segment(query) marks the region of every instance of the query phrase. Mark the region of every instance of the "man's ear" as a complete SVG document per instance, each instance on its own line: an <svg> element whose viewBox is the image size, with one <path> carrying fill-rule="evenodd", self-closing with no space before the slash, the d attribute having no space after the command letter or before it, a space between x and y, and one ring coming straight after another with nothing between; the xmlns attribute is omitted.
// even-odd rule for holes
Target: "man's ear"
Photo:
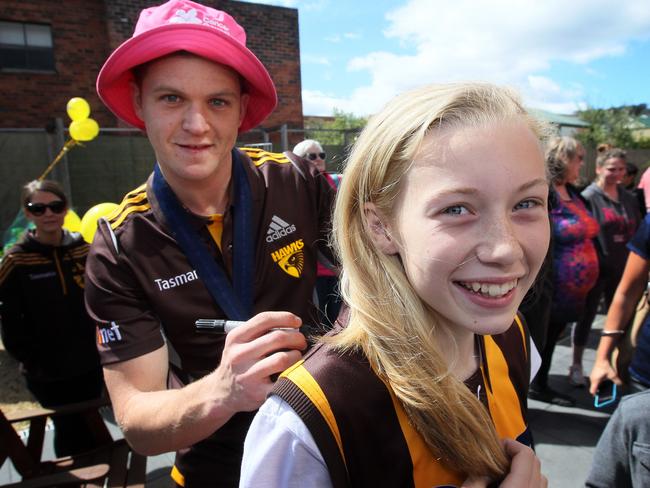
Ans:
<svg viewBox="0 0 650 488"><path fill-rule="evenodd" d="M388 255L393 255L398 253L398 245L394 238L391 234L390 229L386 223L386 219L382 217L380 212L373 203L364 203L364 214L367 231L371 239L380 251Z"/></svg>
<svg viewBox="0 0 650 488"><path fill-rule="evenodd" d="M132 100L135 113L140 120L144 120L143 114L142 103L142 99L140 86L135 81L131 81L131 86Z"/></svg>
<svg viewBox="0 0 650 488"><path fill-rule="evenodd" d="M240 127L246 114L247 109L250 98L250 95L247 93L242 93L240 99L240 108L239 121L239 125Z"/></svg>

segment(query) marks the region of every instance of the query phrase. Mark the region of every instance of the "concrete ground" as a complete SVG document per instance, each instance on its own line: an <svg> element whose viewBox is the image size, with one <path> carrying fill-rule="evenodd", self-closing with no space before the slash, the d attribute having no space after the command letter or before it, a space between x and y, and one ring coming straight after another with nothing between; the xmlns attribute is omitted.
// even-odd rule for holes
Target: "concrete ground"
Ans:
<svg viewBox="0 0 650 488"><path fill-rule="evenodd" d="M561 339L556 348L549 383L553 388L573 396L577 402L574 408L558 407L529 399L530 425L535 439L537 453L542 462L542 470L549 480L549 488L573 488L583 486L590 466L594 448L613 408L601 410L593 408L593 400L585 389L575 388L569 385L566 377L571 359L570 338L566 336ZM147 458L147 488L169 488L173 486L168 475L174 458L172 453ZM594 350L604 318L598 315L592 332L591 341L585 353L585 374L589 373L594 357ZM9 462L0 468L0 484L20 481ZM116 437L121 434L107 412L108 423ZM46 439L46 453L52 457L51 439Z"/></svg>
<svg viewBox="0 0 650 488"><path fill-rule="evenodd" d="M536 451L542 462L542 470L549 480L549 488L573 488L583 486L590 467L594 449L601 433L616 405L599 409L594 408L593 399L586 388L575 388L568 383L567 376L572 354L569 335L565 335L557 344L554 354L549 382L551 388L574 397L577 405L570 408L553 405L529 399L529 421L536 445ZM602 328L604 317L599 315L594 323L589 344L585 351L583 364L585 373L588 376L594 361L595 351L599 338L599 333Z"/></svg>

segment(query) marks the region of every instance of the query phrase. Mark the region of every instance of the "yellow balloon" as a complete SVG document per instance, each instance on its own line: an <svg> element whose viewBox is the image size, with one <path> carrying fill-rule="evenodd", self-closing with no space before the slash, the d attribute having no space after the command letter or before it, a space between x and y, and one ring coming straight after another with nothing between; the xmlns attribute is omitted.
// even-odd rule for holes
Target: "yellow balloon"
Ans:
<svg viewBox="0 0 650 488"><path fill-rule="evenodd" d="M70 118L74 121L80 121L86 119L90 114L90 107L88 103L84 98L78 97L74 97L69 100L67 104L67 112Z"/></svg>
<svg viewBox="0 0 650 488"><path fill-rule="evenodd" d="M68 210L64 219L63 227L71 232L79 232L81 221L80 217L72 210Z"/></svg>
<svg viewBox="0 0 650 488"><path fill-rule="evenodd" d="M79 230L86 242L91 243L97 228L97 223L100 218L109 216L118 206L117 204L108 202L100 203L90 208L82 217Z"/></svg>
<svg viewBox="0 0 650 488"><path fill-rule="evenodd" d="M74 140L84 142L93 140L99 134L99 125L93 118L87 118L82 120L72 122L69 127L70 135Z"/></svg>

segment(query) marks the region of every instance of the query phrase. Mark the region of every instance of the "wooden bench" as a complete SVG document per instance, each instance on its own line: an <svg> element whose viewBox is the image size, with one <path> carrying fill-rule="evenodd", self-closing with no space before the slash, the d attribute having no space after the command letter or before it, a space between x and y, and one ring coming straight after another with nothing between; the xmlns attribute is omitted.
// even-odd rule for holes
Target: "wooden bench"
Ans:
<svg viewBox="0 0 650 488"><path fill-rule="evenodd" d="M80 403L49 409L37 409L5 414L0 409L0 467L9 459L22 478L20 482L0 486L7 488L12 487L29 488L63 486L73 486L83 488L100 487L139 487L144 488L146 475L146 457L134 452L124 439L113 440L100 413L100 408L109 404L106 398L94 401ZM90 451L75 455L47 461L42 460L46 426L48 417L71 413L82 413L96 438L98 447ZM29 426L27 442L24 443L12 425L19 422L27 422Z"/></svg>

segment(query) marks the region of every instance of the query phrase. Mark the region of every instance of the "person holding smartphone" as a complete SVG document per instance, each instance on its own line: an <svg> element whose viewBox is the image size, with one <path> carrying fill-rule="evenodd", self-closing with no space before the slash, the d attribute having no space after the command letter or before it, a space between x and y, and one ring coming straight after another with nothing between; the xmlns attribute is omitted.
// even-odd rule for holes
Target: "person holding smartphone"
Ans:
<svg viewBox="0 0 650 488"><path fill-rule="evenodd" d="M22 206L26 217L36 227L26 231L20 240L8 250L0 265L0 313L2 317L2 339L7 352L18 361L28 389L44 407L57 406L99 398L103 389L103 379L92 324L84 308L84 269L89 246L78 233L72 233L62 227L68 207L68 200L61 186L55 181L30 181L22 190ZM54 416L54 446L57 456L64 456L87 450L96 445L82 415Z"/></svg>
<svg viewBox="0 0 650 488"><path fill-rule="evenodd" d="M620 282L615 292L606 320L596 354L596 359L590 375L590 393L595 396L601 383L607 379L611 380L618 385L622 384L619 374L611 365L611 355L617 344L624 334L626 329L630 324L640 297L647 287L650 268L650 213L645 218L634 236L627 245L630 251ZM629 387L632 392L647 390L650 386L650 328L648 324L650 316L647 316L639 331L637 338L637 345L629 367Z"/></svg>

